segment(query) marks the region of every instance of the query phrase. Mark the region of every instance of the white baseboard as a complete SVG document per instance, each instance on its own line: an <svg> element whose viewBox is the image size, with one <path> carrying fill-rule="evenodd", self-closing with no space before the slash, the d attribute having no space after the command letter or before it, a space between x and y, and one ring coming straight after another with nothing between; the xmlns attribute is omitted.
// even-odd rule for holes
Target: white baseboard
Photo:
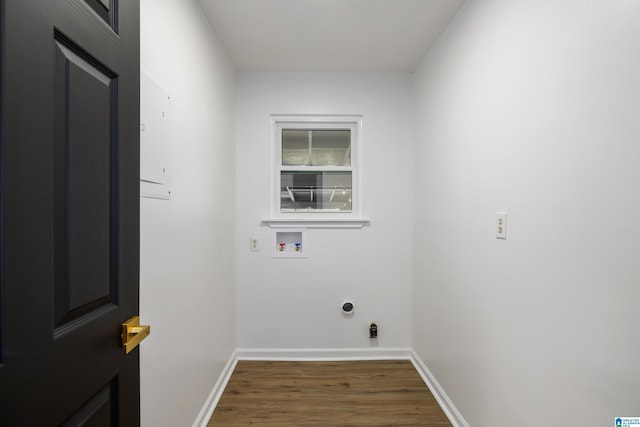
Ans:
<svg viewBox="0 0 640 427"><path fill-rule="evenodd" d="M194 423L192 427L205 427L213 413L230 378L239 360L297 361L336 361L359 360L410 360L438 403L454 427L470 427L435 378L412 348L358 348L356 349L238 349L232 354Z"/></svg>
<svg viewBox="0 0 640 427"><path fill-rule="evenodd" d="M411 350L411 357L410 359L418 372L436 400L454 427L469 427L469 425L460 413L427 367L414 350Z"/></svg>
<svg viewBox="0 0 640 427"><path fill-rule="evenodd" d="M266 360L289 361L330 361L363 360L404 359L411 359L411 348L355 348L353 349L238 349L236 353L239 360Z"/></svg>
<svg viewBox="0 0 640 427"><path fill-rule="evenodd" d="M230 357L221 374L216 382L203 407L195 421L192 427L206 427L208 422L212 415L214 410L218 403L234 370L238 360L236 350Z"/></svg>

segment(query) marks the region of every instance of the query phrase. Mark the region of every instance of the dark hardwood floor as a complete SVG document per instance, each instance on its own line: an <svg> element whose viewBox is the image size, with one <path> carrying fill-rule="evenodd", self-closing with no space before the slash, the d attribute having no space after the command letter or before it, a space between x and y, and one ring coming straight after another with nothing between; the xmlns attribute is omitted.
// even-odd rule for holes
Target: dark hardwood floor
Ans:
<svg viewBox="0 0 640 427"><path fill-rule="evenodd" d="M411 363L405 360L387 360L381 361L300 362L242 361L238 363L207 426L248 426L252 425L285 427L320 426L326 427L341 426L410 426L439 427L452 425L447 418Z"/></svg>

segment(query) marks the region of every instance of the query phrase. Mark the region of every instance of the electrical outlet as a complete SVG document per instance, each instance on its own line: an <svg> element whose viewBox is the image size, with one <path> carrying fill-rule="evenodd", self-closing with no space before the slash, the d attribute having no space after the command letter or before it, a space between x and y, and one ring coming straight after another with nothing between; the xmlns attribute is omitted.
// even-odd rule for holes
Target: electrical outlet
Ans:
<svg viewBox="0 0 640 427"><path fill-rule="evenodd" d="M496 215L497 216L496 223L496 238L506 240L507 236L507 212L497 212Z"/></svg>
<svg viewBox="0 0 640 427"><path fill-rule="evenodd" d="M250 238L250 250L253 251L259 251L260 249L260 241L258 237L253 236L251 237Z"/></svg>
<svg viewBox="0 0 640 427"><path fill-rule="evenodd" d="M369 328L369 338L372 339L376 339L378 336L378 327L376 323L375 322L371 322Z"/></svg>

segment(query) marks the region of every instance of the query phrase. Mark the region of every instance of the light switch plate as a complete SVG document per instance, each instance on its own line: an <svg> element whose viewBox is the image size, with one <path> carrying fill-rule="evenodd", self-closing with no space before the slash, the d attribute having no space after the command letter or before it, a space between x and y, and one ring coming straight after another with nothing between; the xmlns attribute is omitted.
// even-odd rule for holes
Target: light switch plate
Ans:
<svg viewBox="0 0 640 427"><path fill-rule="evenodd" d="M506 240L507 236L507 212L496 212L496 239L502 239Z"/></svg>

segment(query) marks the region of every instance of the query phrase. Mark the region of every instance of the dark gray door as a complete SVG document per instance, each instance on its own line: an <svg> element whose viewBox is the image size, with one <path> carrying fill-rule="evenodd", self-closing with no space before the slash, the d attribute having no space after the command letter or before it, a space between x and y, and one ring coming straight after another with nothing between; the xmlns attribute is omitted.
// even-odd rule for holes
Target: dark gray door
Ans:
<svg viewBox="0 0 640 427"><path fill-rule="evenodd" d="M0 189L0 426L120 426L139 425L139 350L126 355L121 347L120 324L138 312L139 240L139 1L133 0L0 0Z"/></svg>

